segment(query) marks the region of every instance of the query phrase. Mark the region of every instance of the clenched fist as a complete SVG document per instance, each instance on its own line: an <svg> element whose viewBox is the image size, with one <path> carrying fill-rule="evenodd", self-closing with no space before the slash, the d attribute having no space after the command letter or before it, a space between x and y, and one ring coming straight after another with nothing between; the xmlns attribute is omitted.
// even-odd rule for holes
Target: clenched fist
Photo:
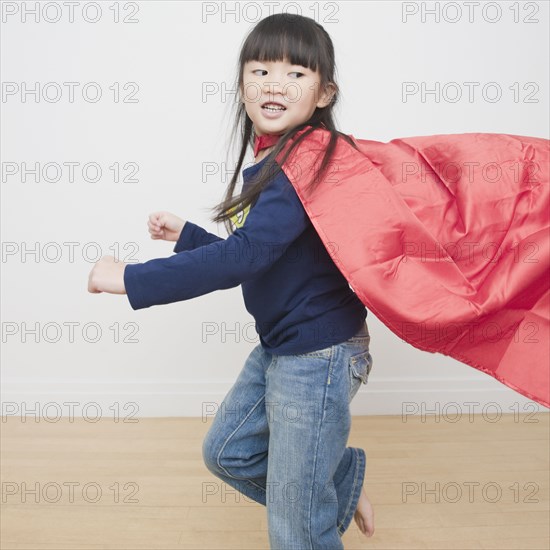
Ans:
<svg viewBox="0 0 550 550"><path fill-rule="evenodd" d="M102 256L95 264L89 275L88 284L88 291L91 293L98 293L105 292L113 294L126 294L124 282L124 271L127 263L116 260L114 256Z"/></svg>
<svg viewBox="0 0 550 550"><path fill-rule="evenodd" d="M148 222L148 229L152 239L156 240L177 241L186 222L179 217L169 212L159 211L150 214Z"/></svg>

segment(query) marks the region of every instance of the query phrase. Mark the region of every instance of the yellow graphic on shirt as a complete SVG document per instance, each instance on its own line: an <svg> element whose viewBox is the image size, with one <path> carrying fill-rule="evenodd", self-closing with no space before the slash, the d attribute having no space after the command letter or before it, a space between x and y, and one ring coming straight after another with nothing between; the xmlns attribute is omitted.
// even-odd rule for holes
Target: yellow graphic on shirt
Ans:
<svg viewBox="0 0 550 550"><path fill-rule="evenodd" d="M247 205L245 208L237 213L230 217L231 222L232 221L236 228L240 228L244 225L245 221L250 209L250 205ZM235 210L235 208L234 208L229 211L231 212Z"/></svg>

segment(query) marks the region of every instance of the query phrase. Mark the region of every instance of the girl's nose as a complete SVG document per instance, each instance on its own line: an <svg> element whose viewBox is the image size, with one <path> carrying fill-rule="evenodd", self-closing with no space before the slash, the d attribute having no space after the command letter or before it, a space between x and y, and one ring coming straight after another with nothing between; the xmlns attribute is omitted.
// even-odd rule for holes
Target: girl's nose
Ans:
<svg viewBox="0 0 550 550"><path fill-rule="evenodd" d="M275 83L269 83L264 85L262 91L264 97L268 100L277 101L282 97L283 93L283 86L279 84Z"/></svg>
<svg viewBox="0 0 550 550"><path fill-rule="evenodd" d="M273 94L278 92L282 92L285 84L281 78L277 77L271 77L273 78L266 79L263 83L263 90L266 95Z"/></svg>

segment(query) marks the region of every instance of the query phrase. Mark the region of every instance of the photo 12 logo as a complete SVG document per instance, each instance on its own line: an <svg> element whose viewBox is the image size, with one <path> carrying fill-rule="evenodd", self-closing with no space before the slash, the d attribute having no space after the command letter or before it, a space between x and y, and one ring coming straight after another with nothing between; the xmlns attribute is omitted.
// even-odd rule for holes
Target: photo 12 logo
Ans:
<svg viewBox="0 0 550 550"><path fill-rule="evenodd" d="M8 183L12 185L16 183L30 184L35 183L99 183L103 182L110 183L138 183L141 181L136 177L139 171L139 165L135 162L129 162L121 163L116 161L108 164L93 161L83 162L78 161L20 162L3 161L1 165L1 180L3 184Z"/></svg>
<svg viewBox="0 0 550 550"><path fill-rule="evenodd" d="M503 21L511 21L519 23L535 24L541 22L536 16L540 10L539 2L524 1L506 2L485 1L481 2L477 1L420 2L404 1L401 5L401 23L418 22L425 24L439 23L455 24L461 22L473 23L480 22L494 24Z"/></svg>
<svg viewBox="0 0 550 550"><path fill-rule="evenodd" d="M29 503L68 504L83 502L88 504L109 502L125 504L139 503L139 499L135 498L139 490L139 485L135 482L127 482L123 483L115 482L106 487L97 482L93 481L82 484L76 481L65 481L61 482L51 481L45 483L37 482L32 483L24 482L5 481L1 483L2 493L2 503L19 504L25 504Z"/></svg>
<svg viewBox="0 0 550 550"><path fill-rule="evenodd" d="M255 2L237 2L211 1L201 3L201 19L202 23L216 22L221 23L256 23L263 19L276 13L284 13L300 15L309 17L322 24L332 24L341 22L337 16L340 10L340 2L279 2L275 1Z"/></svg>
<svg viewBox="0 0 550 550"><path fill-rule="evenodd" d="M139 23L140 2L110 2L106 1L96 2L66 1L61 2L55 1L16 2L12 1L1 1L0 6L2 23L19 23L26 24L83 23L96 24L102 22L133 24Z"/></svg>
<svg viewBox="0 0 550 550"><path fill-rule="evenodd" d="M2 81L1 86L1 102L5 103L18 101L23 104L28 103L76 103L80 102L91 103L107 102L118 103L139 103L138 93L141 87L135 82L128 82L122 83L118 82L102 84L98 82L91 81L83 83L74 81L54 82L56 81L42 82L28 82Z"/></svg>

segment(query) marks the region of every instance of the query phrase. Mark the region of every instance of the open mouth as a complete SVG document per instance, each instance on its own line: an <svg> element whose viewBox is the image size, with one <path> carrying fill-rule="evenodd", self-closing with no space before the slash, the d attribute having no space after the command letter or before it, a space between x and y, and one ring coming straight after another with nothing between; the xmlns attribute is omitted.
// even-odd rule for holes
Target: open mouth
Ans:
<svg viewBox="0 0 550 550"><path fill-rule="evenodd" d="M286 110L286 108L280 104L273 102L268 102L263 104L261 108L267 111L274 112L278 112Z"/></svg>

